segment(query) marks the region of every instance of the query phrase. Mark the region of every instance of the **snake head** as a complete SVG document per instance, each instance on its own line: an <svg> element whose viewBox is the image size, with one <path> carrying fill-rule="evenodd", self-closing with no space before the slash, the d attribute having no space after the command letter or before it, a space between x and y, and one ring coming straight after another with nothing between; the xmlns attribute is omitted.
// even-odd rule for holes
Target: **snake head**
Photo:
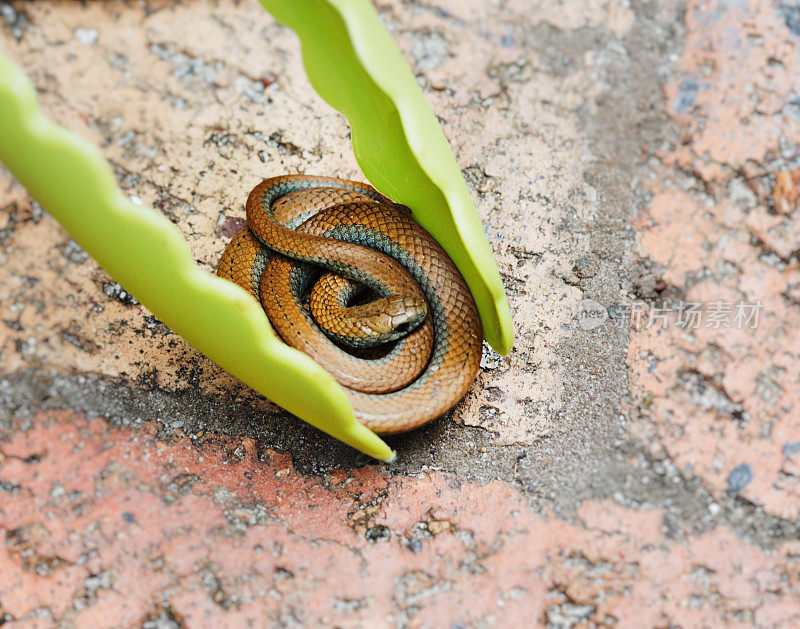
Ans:
<svg viewBox="0 0 800 629"><path fill-rule="evenodd" d="M407 335L421 325L427 315L428 309L425 301L413 296L395 295L377 299L364 305L351 308L351 313L363 335L363 339L359 344L363 346L374 345L394 341Z"/></svg>
<svg viewBox="0 0 800 629"><path fill-rule="evenodd" d="M428 306L422 295L398 294L375 298L365 303L361 299L367 295L359 284L332 273L324 273L312 288L308 304L311 315L321 330L331 339L345 346L357 349L370 348L403 338L421 325L428 314Z"/></svg>

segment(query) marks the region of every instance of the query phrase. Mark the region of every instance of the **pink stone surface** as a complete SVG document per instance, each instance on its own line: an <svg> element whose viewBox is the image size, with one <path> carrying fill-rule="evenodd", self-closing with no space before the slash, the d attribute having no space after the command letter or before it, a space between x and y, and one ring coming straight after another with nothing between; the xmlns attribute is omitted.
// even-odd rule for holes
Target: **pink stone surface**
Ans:
<svg viewBox="0 0 800 629"><path fill-rule="evenodd" d="M661 509L631 510L608 500L583 502L571 523L532 512L521 494L503 481L479 485L433 471L416 477L390 476L374 465L310 479L296 474L289 456L269 452L257 458L253 441L216 439L199 447L186 438L160 441L151 425L136 430L110 428L102 418L91 421L73 413L52 411L35 416L26 429L2 444L0 506L6 538L0 549L2 611L18 619L39 614L54 622L96 627L137 625L165 610L181 626L287 624L322 625L361 624L426 626L492 624L519 626L555 613L559 605L587 606L585 622L614 621L622 626L707 626L742 619L762 625L800 623L797 597L799 544L787 542L770 554L746 542L724 526L677 541L666 536Z"/></svg>
<svg viewBox="0 0 800 629"><path fill-rule="evenodd" d="M797 384L800 379L800 318L796 290L800 278L796 251L800 250L800 214L797 210L795 181L791 173L770 166L779 163L782 147L793 146L796 155L799 126L788 105L797 86L797 39L769 2L725 9L718 3L689 5L686 48L678 64L679 74L666 88L668 110L676 118L681 141L663 153L662 181L655 186L653 200L637 220L639 252L663 267L662 279L692 303L760 304L757 327L644 328L632 331L629 355L633 390L653 400L646 413L658 442L687 474L698 475L716 496L728 490L732 472L741 465L749 466L753 478L740 491L745 498L779 517L796 520L800 517L800 483L796 474L798 455L791 446L800 439L800 400ZM680 85L698 85L692 107L680 105ZM690 189L699 185L707 188L704 195Z"/></svg>

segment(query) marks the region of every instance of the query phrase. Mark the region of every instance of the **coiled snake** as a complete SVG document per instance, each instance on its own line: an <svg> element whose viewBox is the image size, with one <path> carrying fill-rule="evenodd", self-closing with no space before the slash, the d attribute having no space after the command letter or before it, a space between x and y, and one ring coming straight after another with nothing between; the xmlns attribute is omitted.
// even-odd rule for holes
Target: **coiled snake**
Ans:
<svg viewBox="0 0 800 629"><path fill-rule="evenodd" d="M260 300L274 329L287 344L308 354L344 386L358 421L380 434L411 430L444 413L463 397L479 370L482 347L481 323L466 282L439 244L412 218L408 209L384 197L367 184L328 177L290 175L266 179L252 190L246 204L247 223L232 239L221 256L217 274L234 282Z"/></svg>

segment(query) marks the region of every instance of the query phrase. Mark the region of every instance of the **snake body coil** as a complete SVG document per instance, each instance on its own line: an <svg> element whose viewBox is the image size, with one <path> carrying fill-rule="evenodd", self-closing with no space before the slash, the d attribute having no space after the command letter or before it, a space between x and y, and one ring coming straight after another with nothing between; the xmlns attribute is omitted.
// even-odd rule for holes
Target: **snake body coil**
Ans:
<svg viewBox="0 0 800 629"><path fill-rule="evenodd" d="M253 189L247 200L247 224L235 235L223 253L216 274L232 280L260 300L274 329L286 343L308 354L342 384L354 408L356 419L378 433L402 432L420 426L448 410L465 394L479 370L482 345L480 319L466 282L439 244L412 218L407 208L393 203L366 184L327 177L296 175L268 178ZM373 300L362 304L365 288ZM328 270L320 278L319 268Z"/></svg>

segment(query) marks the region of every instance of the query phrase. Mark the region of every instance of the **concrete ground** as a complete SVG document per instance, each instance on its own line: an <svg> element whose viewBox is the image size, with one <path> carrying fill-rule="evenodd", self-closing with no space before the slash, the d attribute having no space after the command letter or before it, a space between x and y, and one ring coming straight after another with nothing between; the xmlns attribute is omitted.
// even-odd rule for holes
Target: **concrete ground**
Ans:
<svg viewBox="0 0 800 629"><path fill-rule="evenodd" d="M520 0L380 0L375 3L436 111L468 181L506 285L516 328L516 350L504 359L487 349L482 373L467 397L449 416L393 441L398 462L380 466L277 409L193 351L103 272L3 169L0 180L0 625L32 627L207 627L233 626L443 627L524 626L800 626L800 106L800 7L766 0L561 0L558 4ZM200 266L211 271L230 234L241 224L246 192L265 175L304 172L358 178L345 120L316 97L302 71L296 38L251 0L141 2L0 2L0 49L31 76L47 115L101 147L125 193L163 212L182 230Z"/></svg>

